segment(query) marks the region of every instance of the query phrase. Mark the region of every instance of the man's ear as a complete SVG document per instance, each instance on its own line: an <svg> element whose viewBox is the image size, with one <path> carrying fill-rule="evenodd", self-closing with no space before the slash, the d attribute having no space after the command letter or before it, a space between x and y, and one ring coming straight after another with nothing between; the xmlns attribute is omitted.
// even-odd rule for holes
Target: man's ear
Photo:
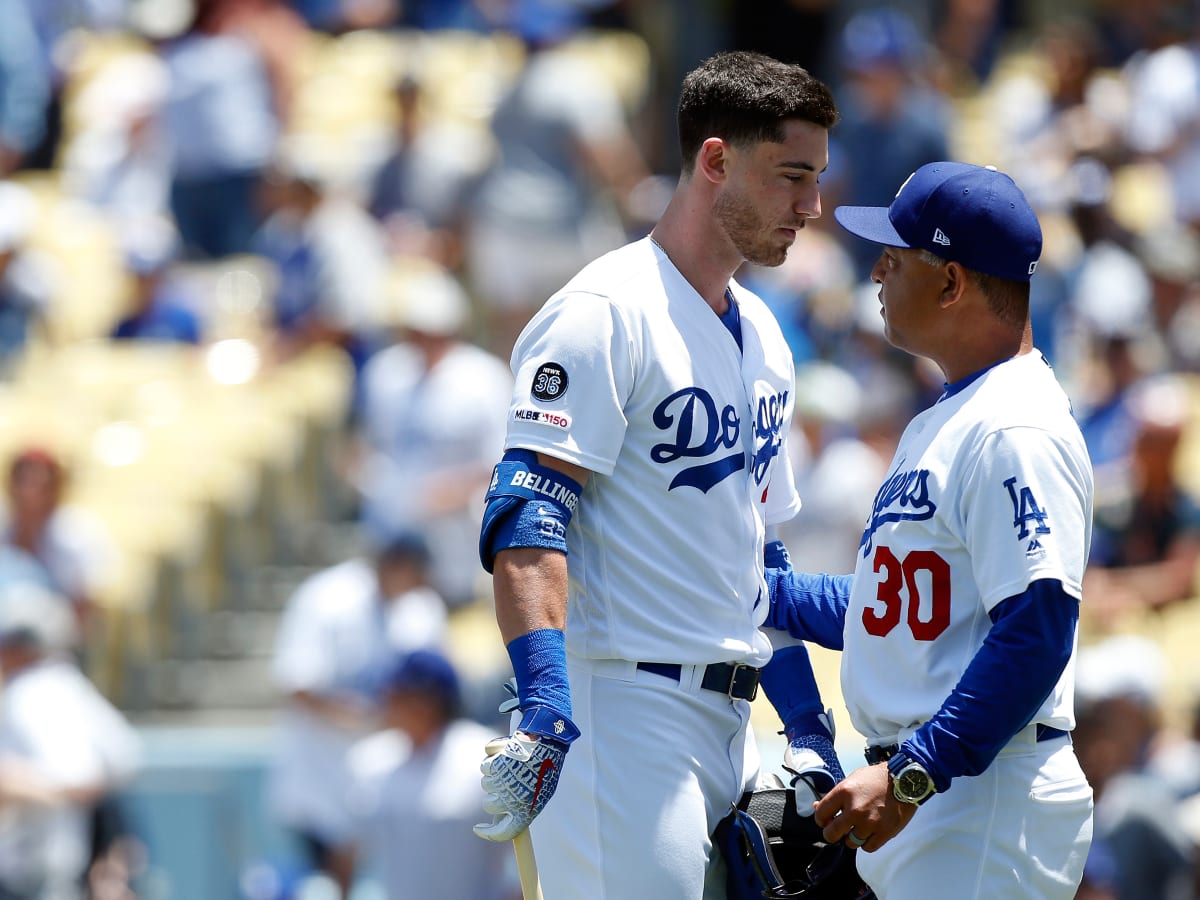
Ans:
<svg viewBox="0 0 1200 900"><path fill-rule="evenodd" d="M713 183L720 183L726 180L731 148L723 139L712 137L705 140L698 152L695 171Z"/></svg>
<svg viewBox="0 0 1200 900"><path fill-rule="evenodd" d="M961 263L950 261L943 268L943 283L939 297L939 306L944 309L949 308L960 301L966 290L970 276L968 271Z"/></svg>

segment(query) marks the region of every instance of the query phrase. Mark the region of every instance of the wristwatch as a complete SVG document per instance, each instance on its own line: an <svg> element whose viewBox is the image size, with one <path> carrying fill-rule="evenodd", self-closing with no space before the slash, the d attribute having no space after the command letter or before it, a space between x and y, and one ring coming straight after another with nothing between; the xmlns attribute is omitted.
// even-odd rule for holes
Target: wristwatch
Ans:
<svg viewBox="0 0 1200 900"><path fill-rule="evenodd" d="M912 759L902 751L898 751L889 759L887 763L892 782L893 795L899 801L919 806L935 793L936 789L930 775L920 763Z"/></svg>

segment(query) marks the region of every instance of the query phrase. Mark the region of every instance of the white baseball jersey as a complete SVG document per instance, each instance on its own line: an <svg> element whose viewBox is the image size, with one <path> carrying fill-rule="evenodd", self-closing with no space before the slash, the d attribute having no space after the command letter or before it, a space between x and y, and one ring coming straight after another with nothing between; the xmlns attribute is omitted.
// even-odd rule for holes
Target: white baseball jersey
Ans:
<svg viewBox="0 0 1200 900"><path fill-rule="evenodd" d="M505 448L529 448L583 466L592 471L567 534L569 561L568 650L582 657L690 663L741 660L762 665L770 656L769 645L757 627L766 615L761 558L764 526L791 518L799 508L786 446L794 397L794 363L776 321L759 298L730 282L740 312L743 350L714 312L648 238L608 253L585 268L543 307L518 337L512 359L515 383Z"/></svg>
<svg viewBox="0 0 1200 900"><path fill-rule="evenodd" d="M1034 351L997 365L914 418L901 438L888 474L877 495L862 538L846 620L841 679L844 697L854 727L867 738L893 738L931 718L951 692L992 626L988 612L1006 598L1022 593L1035 579L1058 579L1070 595L1079 597L1091 539L1093 480L1089 457L1066 396L1040 352ZM1033 721L1068 730L1073 727L1073 664L1069 666Z"/></svg>

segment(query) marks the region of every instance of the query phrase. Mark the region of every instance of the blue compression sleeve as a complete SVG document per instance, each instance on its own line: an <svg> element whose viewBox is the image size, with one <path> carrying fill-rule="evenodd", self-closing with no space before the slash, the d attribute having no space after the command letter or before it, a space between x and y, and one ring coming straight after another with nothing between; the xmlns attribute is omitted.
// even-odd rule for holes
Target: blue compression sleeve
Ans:
<svg viewBox="0 0 1200 900"><path fill-rule="evenodd" d="M759 684L781 719L789 738L794 733L828 731L827 727L818 717L825 712L807 650L802 644L777 649L761 672Z"/></svg>
<svg viewBox="0 0 1200 900"><path fill-rule="evenodd" d="M795 572L789 569L767 568L766 579L770 606L765 625L785 632L798 639L830 649L842 650L844 645L844 622L853 580L853 575L832 575Z"/></svg>
<svg viewBox="0 0 1200 900"><path fill-rule="evenodd" d="M1079 601L1065 592L1059 580L1046 579L1033 582L1024 593L1005 599L992 610L993 626L954 690L935 715L903 743L904 750L928 770L939 792L947 789L953 777L983 773L1010 738L1028 724L1057 683L1070 658L1079 614Z"/></svg>
<svg viewBox="0 0 1200 900"><path fill-rule="evenodd" d="M552 628L544 628L529 632L510 641L507 646L518 688L518 699L523 710L536 706L549 707L569 717L572 711L571 699L566 666L565 637L563 631Z"/></svg>
<svg viewBox="0 0 1200 900"><path fill-rule="evenodd" d="M760 686L781 719L788 742L812 749L822 758L834 779L839 782L845 775L832 743L833 727L824 707L806 646L800 644L776 649L760 676Z"/></svg>

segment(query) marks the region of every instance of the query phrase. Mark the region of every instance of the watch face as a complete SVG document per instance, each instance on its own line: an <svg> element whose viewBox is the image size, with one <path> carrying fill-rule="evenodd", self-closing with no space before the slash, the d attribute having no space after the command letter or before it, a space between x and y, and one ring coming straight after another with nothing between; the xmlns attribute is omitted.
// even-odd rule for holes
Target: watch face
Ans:
<svg viewBox="0 0 1200 900"><path fill-rule="evenodd" d="M917 802L923 799L930 793L931 786L931 780L928 774L918 767L912 766L902 771L895 779L895 792L909 802Z"/></svg>

